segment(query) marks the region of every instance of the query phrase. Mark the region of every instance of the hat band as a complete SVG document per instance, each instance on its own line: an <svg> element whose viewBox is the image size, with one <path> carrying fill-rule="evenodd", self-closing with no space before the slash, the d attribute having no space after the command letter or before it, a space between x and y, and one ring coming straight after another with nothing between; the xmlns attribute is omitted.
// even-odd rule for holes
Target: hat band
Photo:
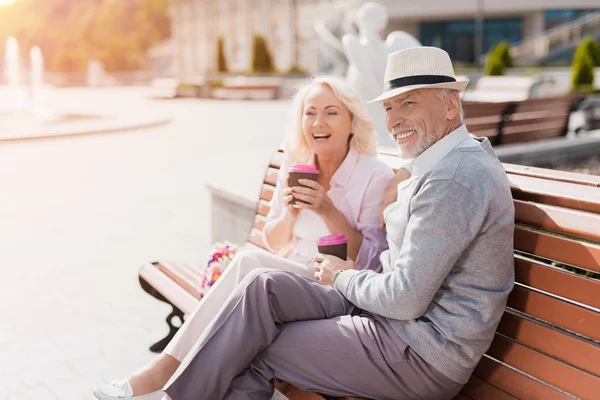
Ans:
<svg viewBox="0 0 600 400"><path fill-rule="evenodd" d="M443 75L414 75L416 76L411 76L399 78L394 79L389 81L384 84L384 92L387 91L407 86L429 84L434 84L456 82L456 79L452 77Z"/></svg>

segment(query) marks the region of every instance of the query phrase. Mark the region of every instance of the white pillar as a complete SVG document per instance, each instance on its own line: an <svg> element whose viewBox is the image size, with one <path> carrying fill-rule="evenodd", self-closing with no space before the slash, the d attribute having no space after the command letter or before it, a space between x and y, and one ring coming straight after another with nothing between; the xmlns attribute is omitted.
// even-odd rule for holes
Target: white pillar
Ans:
<svg viewBox="0 0 600 400"><path fill-rule="evenodd" d="M524 15L523 20L523 26L522 30L523 34L523 39L531 38L537 36L545 30L545 15L544 11L535 11Z"/></svg>
<svg viewBox="0 0 600 400"><path fill-rule="evenodd" d="M289 66L299 65L298 61L297 42L296 34L297 28L296 0L287 0L288 14L289 22L288 26L287 45L289 61Z"/></svg>
<svg viewBox="0 0 600 400"><path fill-rule="evenodd" d="M188 0L189 13L190 35L191 63L191 75L196 76L200 74L199 57L199 34L200 30L199 25L198 13L197 0Z"/></svg>

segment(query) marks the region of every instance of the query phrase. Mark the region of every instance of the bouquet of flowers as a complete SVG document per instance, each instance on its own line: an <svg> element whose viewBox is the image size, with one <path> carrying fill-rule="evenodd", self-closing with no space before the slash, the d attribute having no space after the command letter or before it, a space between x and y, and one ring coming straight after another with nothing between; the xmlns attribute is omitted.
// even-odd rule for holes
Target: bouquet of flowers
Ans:
<svg viewBox="0 0 600 400"><path fill-rule="evenodd" d="M232 260L236 253L237 246L228 242L223 243L217 243L212 246L211 253L201 281L201 291L204 295L219 278Z"/></svg>

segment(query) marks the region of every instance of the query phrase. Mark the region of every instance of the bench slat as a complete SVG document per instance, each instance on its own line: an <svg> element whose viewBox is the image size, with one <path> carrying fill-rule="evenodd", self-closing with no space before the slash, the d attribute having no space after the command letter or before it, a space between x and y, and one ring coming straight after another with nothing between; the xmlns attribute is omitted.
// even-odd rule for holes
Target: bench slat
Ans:
<svg viewBox="0 0 600 400"><path fill-rule="evenodd" d="M284 159L284 155L282 151L283 150L278 150L272 158L269 166L276 169L280 169Z"/></svg>
<svg viewBox="0 0 600 400"><path fill-rule="evenodd" d="M514 288L510 294L508 299L507 306L521 312L567 330L578 333L594 340L600 341L600 313L575 305L548 295L540 293L516 283Z"/></svg>
<svg viewBox="0 0 600 400"><path fill-rule="evenodd" d="M252 227L260 231L262 231L266 222L266 218L265 217L260 215L256 215L253 223Z"/></svg>
<svg viewBox="0 0 600 400"><path fill-rule="evenodd" d="M535 98L531 98L518 102L516 112L523 112L535 110L552 109L558 108L558 106L563 107L569 107L577 101L583 98L584 96L577 94L568 94L568 95L548 97Z"/></svg>
<svg viewBox="0 0 600 400"><path fill-rule="evenodd" d="M191 295L174 281L169 278L154 265L149 263L142 266L139 271L139 276L143 279L158 292L161 294L184 313L189 314L194 310L198 303L198 299Z"/></svg>
<svg viewBox="0 0 600 400"><path fill-rule="evenodd" d="M275 191L274 187L270 185L264 184L261 191L260 198L262 200L264 200L268 202L271 201Z"/></svg>
<svg viewBox="0 0 600 400"><path fill-rule="evenodd" d="M519 165L515 164L503 163L504 168L508 174L525 176L554 181L559 181L567 183L571 183L589 186L600 187L600 176L596 176L584 174L565 171L552 170L541 168Z"/></svg>
<svg viewBox="0 0 600 400"><path fill-rule="evenodd" d="M267 217L270 207L269 202L263 199L260 199L257 205L256 214Z"/></svg>
<svg viewBox="0 0 600 400"><path fill-rule="evenodd" d="M197 299L200 300L202 296L199 289L201 285L201 278L193 276L183 265L175 263L157 262L152 263L162 272L179 285L187 292Z"/></svg>
<svg viewBox="0 0 600 400"><path fill-rule="evenodd" d="M487 354L494 358L499 359L505 363L541 380L551 385L583 399L591 399L600 392L600 378L591 374L583 372L575 368L497 334Z"/></svg>
<svg viewBox="0 0 600 400"><path fill-rule="evenodd" d="M545 131L547 126L549 128L544 136L552 136L557 132L559 136L563 132L568 114L562 113L557 114L541 113L537 112L535 113L531 113L519 115L508 121L503 126L505 134L514 134L518 133L525 135L530 132L536 132Z"/></svg>
<svg viewBox="0 0 600 400"><path fill-rule="evenodd" d="M552 206L532 203L519 200L514 200L516 222L541 228L545 230L568 235L592 241L600 242L600 215Z"/></svg>
<svg viewBox="0 0 600 400"><path fill-rule="evenodd" d="M546 326L509 312L505 312L497 330L500 333L524 345L558 359L597 376L600 376L600 346L591 343L573 336Z"/></svg>
<svg viewBox="0 0 600 400"><path fill-rule="evenodd" d="M475 135L477 131L478 132L484 130L493 130L496 135L498 126L501 117L497 116L490 117L488 116L483 117L479 117L466 119L465 122L469 128L469 132Z"/></svg>
<svg viewBox="0 0 600 400"><path fill-rule="evenodd" d="M515 281L531 287L593 307L600 309L600 281L589 278L557 268L547 266L535 261L522 259L515 257Z"/></svg>
<svg viewBox="0 0 600 400"><path fill-rule="evenodd" d="M505 127L503 133L502 144L519 143L558 137L564 135L564 124L559 124L556 122L539 122L531 121L533 125L511 126Z"/></svg>
<svg viewBox="0 0 600 400"><path fill-rule="evenodd" d="M463 388L461 391L461 394L466 395L473 399L500 400L515 400L515 397L480 379L475 376L472 376L467 384Z"/></svg>
<svg viewBox="0 0 600 400"><path fill-rule="evenodd" d="M486 356L484 356L476 368L473 375L520 399L566 400L573 400L572 398L517 371L511 369Z"/></svg>
<svg viewBox="0 0 600 400"><path fill-rule="evenodd" d="M270 166L267 170L266 175L265 173L264 183L272 186L276 186L279 172L279 169L274 168Z"/></svg>
<svg viewBox="0 0 600 400"><path fill-rule="evenodd" d="M515 199L569 208L576 210L586 211L598 214L600 213L600 190L594 187L564 182L538 179L526 176L513 174L508 174L513 196Z"/></svg>
<svg viewBox="0 0 600 400"><path fill-rule="evenodd" d="M526 229L522 226L515 226L514 239L514 249L558 262L575 266L596 272L600 272L600 245L588 243L549 234L542 231L535 231Z"/></svg>

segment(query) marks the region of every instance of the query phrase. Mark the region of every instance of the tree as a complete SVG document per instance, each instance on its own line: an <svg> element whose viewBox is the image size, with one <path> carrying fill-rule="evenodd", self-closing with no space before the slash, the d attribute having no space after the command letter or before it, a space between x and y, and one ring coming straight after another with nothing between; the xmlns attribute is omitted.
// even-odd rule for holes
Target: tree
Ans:
<svg viewBox="0 0 600 400"><path fill-rule="evenodd" d="M596 40L592 38L584 38L579 44L575 52L572 65L571 85L573 90L584 90L593 88L594 78L594 66L600 66L600 46Z"/></svg>
<svg viewBox="0 0 600 400"><path fill-rule="evenodd" d="M501 41L490 50L486 63L484 71L485 75L498 76L504 75L506 68L510 68L514 65L512 57L510 54L510 44L506 41Z"/></svg>
<svg viewBox="0 0 600 400"><path fill-rule="evenodd" d="M253 72L265 73L274 72L272 57L267 47L264 37L259 35L255 35L253 39L253 49L252 68Z"/></svg>
<svg viewBox="0 0 600 400"><path fill-rule="evenodd" d="M148 49L170 36L170 24L168 10L168 0L20 0L10 5L2 7L0 14L0 51L8 36L15 36L25 57L30 47L37 46L41 48L49 70L59 72L83 72L87 66L86 57L97 57L104 61L107 71L134 70L145 67L145 55Z"/></svg>
<svg viewBox="0 0 600 400"><path fill-rule="evenodd" d="M227 64L224 52L224 42L223 37L219 37L217 43L217 68L218 72L226 72L228 71Z"/></svg>
<svg viewBox="0 0 600 400"><path fill-rule="evenodd" d="M587 37L582 39L578 46L574 55L574 59L580 59L584 54L590 56L591 60L595 66L600 66L600 43L595 38L591 37Z"/></svg>

